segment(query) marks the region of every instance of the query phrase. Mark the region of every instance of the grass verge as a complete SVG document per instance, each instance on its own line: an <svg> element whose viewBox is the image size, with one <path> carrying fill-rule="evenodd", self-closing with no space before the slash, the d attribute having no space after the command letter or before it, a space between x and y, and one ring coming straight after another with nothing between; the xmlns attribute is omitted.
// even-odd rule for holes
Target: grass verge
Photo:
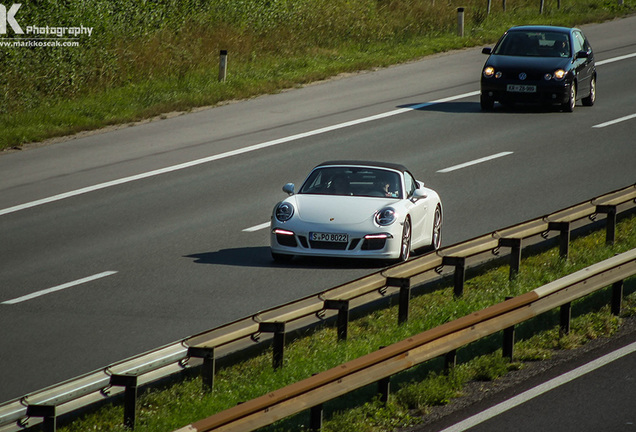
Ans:
<svg viewBox="0 0 636 432"><path fill-rule="evenodd" d="M171 431L197 420L323 371L449 321L502 301L508 296L517 296L585 267L636 247L636 216L619 222L615 245L606 247L604 230L573 240L568 261L561 259L557 248L535 255L524 257L519 275L514 281L508 281L508 266L492 268L467 280L464 297L453 300L453 286L445 283L412 299L409 323L396 327L397 306L375 311L350 323L348 341L336 344L336 331L332 328L322 328L288 344L285 354L285 367L276 371L271 368L271 351L217 371L214 392L207 394L202 392L199 378L187 379L164 388L153 388L139 397L136 431ZM524 368L527 363L550 358L556 350L573 349L597 338L611 336L620 328L622 318L636 315L636 288L633 277L627 284L622 317L614 317L608 309L610 290L603 290L574 303L571 334L559 336L557 312L544 314L518 327L514 363L503 360L499 347L500 341L496 336L483 339L459 351L458 366L449 374L441 373L441 359L435 359L396 376L392 381L392 394L388 404L384 405L374 398L375 387L365 388L328 403L324 431L372 432L388 431L422 422L431 407L445 404L461 394L466 383L478 381L493 381L513 370ZM114 403L58 429L65 432L86 431L126 431L122 424L123 406ZM306 430L308 415L300 414L265 429L278 432Z"/></svg>

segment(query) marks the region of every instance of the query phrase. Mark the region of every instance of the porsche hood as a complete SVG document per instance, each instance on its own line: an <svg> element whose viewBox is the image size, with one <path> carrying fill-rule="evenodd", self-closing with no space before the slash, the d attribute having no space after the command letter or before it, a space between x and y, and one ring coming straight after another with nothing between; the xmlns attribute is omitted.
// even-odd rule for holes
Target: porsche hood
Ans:
<svg viewBox="0 0 636 432"><path fill-rule="evenodd" d="M387 198L367 197L335 196L303 194L297 194L287 200L295 206L297 214L300 220L309 223L357 224L367 222L373 219L375 212L396 203L396 199Z"/></svg>

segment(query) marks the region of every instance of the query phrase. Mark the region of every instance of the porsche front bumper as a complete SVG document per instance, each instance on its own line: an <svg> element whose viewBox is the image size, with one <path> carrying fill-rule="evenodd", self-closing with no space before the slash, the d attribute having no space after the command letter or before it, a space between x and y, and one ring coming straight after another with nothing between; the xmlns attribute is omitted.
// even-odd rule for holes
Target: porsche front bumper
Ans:
<svg viewBox="0 0 636 432"><path fill-rule="evenodd" d="M400 255L402 224L397 222L388 227L371 227L367 230L349 227L314 224L309 227L290 226L286 224L272 224L270 231L270 244L272 253L291 255L307 256L343 257L356 258L397 259ZM311 232L345 234L347 241L316 241L311 239Z"/></svg>

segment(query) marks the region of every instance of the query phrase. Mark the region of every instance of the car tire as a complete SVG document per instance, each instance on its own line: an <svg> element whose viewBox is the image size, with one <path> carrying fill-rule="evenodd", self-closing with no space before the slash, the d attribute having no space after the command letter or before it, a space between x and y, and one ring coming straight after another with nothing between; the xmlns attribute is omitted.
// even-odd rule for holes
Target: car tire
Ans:
<svg viewBox="0 0 636 432"><path fill-rule="evenodd" d="M590 82L590 91L589 96L582 99L582 102L584 106L593 106L595 102L596 98L596 77L592 77L591 81Z"/></svg>
<svg viewBox="0 0 636 432"><path fill-rule="evenodd" d="M494 107L494 100L482 94L480 97L480 104L482 111L489 111L493 109Z"/></svg>
<svg viewBox="0 0 636 432"><path fill-rule="evenodd" d="M439 249L441 247L442 233L442 222L443 224L442 215L442 210L440 205L437 205L435 211L434 215L432 231L431 235L432 237L431 241L430 250L434 251Z"/></svg>
<svg viewBox="0 0 636 432"><path fill-rule="evenodd" d="M561 105L564 112L573 112L576 104L576 84L573 82L570 86L569 96L567 101Z"/></svg>
<svg viewBox="0 0 636 432"><path fill-rule="evenodd" d="M403 230L401 240L399 262L403 262L408 260L410 256L411 252L411 234L412 236L411 227L411 222L409 217L407 217L404 222L403 226Z"/></svg>
<svg viewBox="0 0 636 432"><path fill-rule="evenodd" d="M282 254L273 252L271 253L273 260L277 263L288 263L292 260L294 256L292 255Z"/></svg>

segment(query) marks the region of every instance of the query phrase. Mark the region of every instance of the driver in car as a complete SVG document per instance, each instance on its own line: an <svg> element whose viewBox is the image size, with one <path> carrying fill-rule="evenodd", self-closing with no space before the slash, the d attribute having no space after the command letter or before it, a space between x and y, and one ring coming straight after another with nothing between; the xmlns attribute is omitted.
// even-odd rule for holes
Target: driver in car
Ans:
<svg viewBox="0 0 636 432"><path fill-rule="evenodd" d="M391 197L395 198L399 197L399 189L395 183L395 178L381 178L379 182L383 195L387 197Z"/></svg>

